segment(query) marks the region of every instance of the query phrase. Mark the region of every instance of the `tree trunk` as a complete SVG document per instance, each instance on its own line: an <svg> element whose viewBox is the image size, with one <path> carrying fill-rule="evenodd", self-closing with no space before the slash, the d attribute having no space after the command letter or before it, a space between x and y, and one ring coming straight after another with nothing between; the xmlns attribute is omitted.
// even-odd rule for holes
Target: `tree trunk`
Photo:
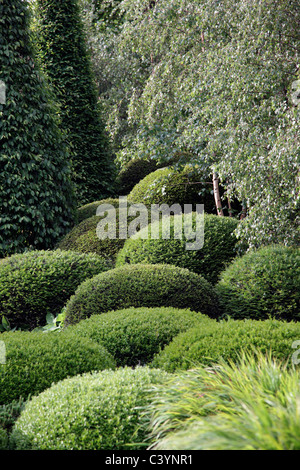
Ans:
<svg viewBox="0 0 300 470"><path fill-rule="evenodd" d="M233 213L232 210L230 198L228 196L228 207L229 217L232 217Z"/></svg>
<svg viewBox="0 0 300 470"><path fill-rule="evenodd" d="M219 189L219 181L218 177L216 173L213 173L213 186L215 203L217 211L217 214L220 216L224 216L220 194Z"/></svg>
<svg viewBox="0 0 300 470"><path fill-rule="evenodd" d="M242 211L240 216L240 220L244 219L246 217L247 213L247 209L245 201L243 201L242 206Z"/></svg>

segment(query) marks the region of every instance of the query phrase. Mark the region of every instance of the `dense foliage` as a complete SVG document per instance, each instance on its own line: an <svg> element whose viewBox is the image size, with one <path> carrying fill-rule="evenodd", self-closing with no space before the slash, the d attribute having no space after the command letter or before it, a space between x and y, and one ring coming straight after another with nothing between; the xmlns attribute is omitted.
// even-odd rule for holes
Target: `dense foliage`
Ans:
<svg viewBox="0 0 300 470"><path fill-rule="evenodd" d="M116 208L120 207L119 206L119 199L115 198L108 198L100 200L94 201L79 207L77 210L77 225L81 222L96 215L97 211L97 208L102 204L109 204Z"/></svg>
<svg viewBox="0 0 300 470"><path fill-rule="evenodd" d="M198 312L192 312L188 309L180 309L168 307L151 308L145 307L138 308L130 308L104 313L100 315L93 315L88 319L80 321L78 324L68 328L80 336L86 336L103 345L112 355L116 361L117 366L128 366L145 365L152 361L153 357L178 334L196 325L201 328L202 323L211 322L210 318Z"/></svg>
<svg viewBox="0 0 300 470"><path fill-rule="evenodd" d="M45 324L47 314L57 315L69 298L83 281L112 267L98 255L88 254L57 250L55 251L34 251L26 253L13 255L3 260L0 264L0 306L1 312L8 320L12 328L25 328L32 329Z"/></svg>
<svg viewBox="0 0 300 470"><path fill-rule="evenodd" d="M26 400L20 399L19 400L15 400L7 404L0 405L0 450L9 450L9 436L15 422L18 418L21 412L25 406Z"/></svg>
<svg viewBox="0 0 300 470"><path fill-rule="evenodd" d="M299 0L29 0L0 0L0 450L152 450L173 465L172 455L160 455L163 450L300 450L299 399L300 331L299 208L300 157L299 148L300 78L299 69L300 17ZM193 456L183 453L184 464Z"/></svg>
<svg viewBox="0 0 300 470"><path fill-rule="evenodd" d="M72 227L74 215L74 199L73 188L70 182L69 156L64 137L59 129L61 125L57 117L57 108L54 102L54 96L48 83L40 72L35 55L30 32L30 19L27 4L21 0L1 0L0 5L0 80L6 84L6 102L0 106L0 258L29 248L42 249L51 248Z"/></svg>
<svg viewBox="0 0 300 470"><path fill-rule="evenodd" d="M171 168L161 168L151 173L141 180L131 191L128 195L128 199L133 203L156 204L167 204L171 206L178 203L184 210L184 204L192 204L194 209L197 203L204 204L204 210L208 213L216 213L214 199L212 193L212 183L208 181L206 176L193 171L193 168L187 166L183 170L178 170Z"/></svg>
<svg viewBox="0 0 300 470"><path fill-rule="evenodd" d="M107 127L118 151L118 160L125 162L137 157L141 158L168 159L181 152L182 158L194 162L206 171L216 171L231 196L247 204L248 216L239 227L239 233L252 246L273 243L295 244L299 242L299 111L292 95L293 82L299 78L299 6L297 0L228 0L221 2L206 0L162 0L153 3L150 9L148 0L108 2L123 14L120 24L104 28L97 5L96 16L85 0L85 20L90 32L89 40L101 98L106 113Z"/></svg>
<svg viewBox="0 0 300 470"><path fill-rule="evenodd" d="M201 241L201 224L198 220L197 215L193 213L192 222L189 226L189 216L183 215L167 218L162 222L154 223L138 232L134 237L127 239L124 245L117 255L116 266L120 266L124 264L147 263L153 264L166 263L186 268L201 275L210 282L214 284L218 281L219 274L235 257L244 252L245 248L239 244L234 232L238 224L238 220L227 217L221 217L211 214L204 214L204 220L203 224L204 234L203 246L197 250L197 243ZM159 229L159 237L154 240L155 226ZM170 227L170 237L164 240L164 235ZM193 245L194 249L187 250L187 243ZM180 237L178 239L177 230L179 231Z"/></svg>
<svg viewBox="0 0 300 470"><path fill-rule="evenodd" d="M15 327L32 329L46 324L46 314L58 315L69 298L83 281L110 268L107 262L100 257L96 255L56 250L57 251L35 251L22 254L17 254L4 259L0 264L0 311L10 323L11 329Z"/></svg>
<svg viewBox="0 0 300 470"><path fill-rule="evenodd" d="M95 314L132 307L171 307L188 309L214 317L218 315L217 297L211 284L199 275L183 268L167 265L136 264L119 267L98 275L82 283L66 304L64 325L74 324Z"/></svg>
<svg viewBox="0 0 300 470"><path fill-rule="evenodd" d="M241 354L238 363L221 361L212 368L197 368L180 375L172 377L162 386L157 387L148 410L152 417L149 428L152 436L152 451L167 450L295 450L300 448L299 433L299 421L297 413L299 394L299 369L287 368L285 362L275 360L269 355L259 354Z"/></svg>
<svg viewBox="0 0 300 470"><path fill-rule="evenodd" d="M127 210L122 211L122 215L120 218L119 201L116 199L108 199L104 200L96 201L85 206L79 211L79 215L83 220L72 228L59 242L56 247L62 250L71 250L84 253L95 253L104 257L114 263L118 253L123 246L127 237L127 231L128 225L136 217L128 215L129 205L127 206ZM103 210L102 215L97 215L97 207L107 204L107 210ZM101 235L98 231L99 223L102 226ZM94 214L88 218L90 212ZM126 233L123 237L122 232Z"/></svg>
<svg viewBox="0 0 300 470"><path fill-rule="evenodd" d="M139 367L135 369L127 368L84 375L61 381L30 401L16 423L12 438L15 447L19 450L30 449L39 450L138 450L145 447L144 440L148 433L147 426L149 421L140 413L140 408L149 405L147 390L151 385L163 383L167 376L165 372Z"/></svg>
<svg viewBox="0 0 300 470"><path fill-rule="evenodd" d="M115 369L115 363L112 357L105 348L88 338L80 337L70 332L55 332L51 333L16 331L1 334L1 341L4 341L6 349L6 364L0 366L0 404L8 404L21 398L26 400L31 396L37 395L55 383L66 378L87 372L98 371L105 369Z"/></svg>
<svg viewBox="0 0 300 470"><path fill-rule="evenodd" d="M39 0L37 9L38 15L36 30L36 38L40 51L39 56L44 69L54 85L57 99L60 104L62 123L67 132L67 136L72 155L73 178L76 184L78 199L80 203L87 203L97 199L108 197L114 194L114 182L115 176L114 157L105 131L99 106L97 91L89 54L87 50L84 30L80 14L79 4L77 0Z"/></svg>
<svg viewBox="0 0 300 470"><path fill-rule="evenodd" d="M149 174L153 172L157 169L157 162L153 160L133 159L121 168L117 178L118 194L121 195L128 195L134 187L138 183Z"/></svg>
<svg viewBox="0 0 300 470"><path fill-rule="evenodd" d="M242 318L265 319L270 317L287 320L300 320L300 249L278 245L274 245L249 252L239 259L235 259L221 275L217 288L223 315L228 315L234 318Z"/></svg>
<svg viewBox="0 0 300 470"><path fill-rule="evenodd" d="M178 335L155 357L152 364L169 372L173 372L177 370L184 370L192 368L198 365L210 366L218 363L221 359L225 361L236 361L242 352L251 352L258 350L265 354L271 351L272 357L279 359L286 362L292 367L292 356L295 351L292 347L293 342L298 340L300 332L300 322L283 322L276 320L236 320L222 321L218 322L211 320Z"/></svg>

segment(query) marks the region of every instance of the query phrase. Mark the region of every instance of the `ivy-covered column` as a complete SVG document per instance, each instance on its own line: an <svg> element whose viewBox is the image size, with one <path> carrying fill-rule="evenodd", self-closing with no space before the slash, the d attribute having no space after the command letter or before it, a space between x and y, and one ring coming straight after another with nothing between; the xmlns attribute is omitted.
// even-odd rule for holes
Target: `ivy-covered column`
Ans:
<svg viewBox="0 0 300 470"><path fill-rule="evenodd" d="M30 18L27 2L20 0L0 0L0 77L1 89L0 112L0 257L34 248L39 249L52 248L61 237L69 230L73 223L74 203L74 193L70 179L69 156L63 135L57 117L57 110L54 104L49 85L38 69L30 36L29 27Z"/></svg>
<svg viewBox="0 0 300 470"><path fill-rule="evenodd" d="M61 109L62 123L67 132L69 145L72 153L73 179L76 184L78 199L81 204L87 203L114 195L115 168L114 163L114 156L110 148L110 144L105 132L105 127L102 121L96 84L87 47L83 25L81 18L79 5L77 0L38 0L37 17L38 17L36 34L40 57L42 66L53 83Z"/></svg>

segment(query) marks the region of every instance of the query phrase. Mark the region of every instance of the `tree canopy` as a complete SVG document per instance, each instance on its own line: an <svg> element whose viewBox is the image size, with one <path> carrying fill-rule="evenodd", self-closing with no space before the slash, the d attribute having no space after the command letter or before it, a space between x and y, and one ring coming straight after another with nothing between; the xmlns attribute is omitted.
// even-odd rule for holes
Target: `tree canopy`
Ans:
<svg viewBox="0 0 300 470"><path fill-rule="evenodd" d="M82 0L86 24L89 29L89 44L93 54L93 61L108 128L121 165L134 157L167 160L181 152L182 158L209 172L217 172L221 181L226 183L229 196L235 196L246 204L248 215L239 226L239 235L247 239L251 247L272 243L299 244L299 105L291 98L293 85L299 76L299 5L297 0L193 0L159 0L155 2L140 0L106 1L96 7L87 0ZM102 28L110 22L99 15L99 10L107 8L108 3L112 8L112 12L121 12L122 21L112 22L111 27Z"/></svg>

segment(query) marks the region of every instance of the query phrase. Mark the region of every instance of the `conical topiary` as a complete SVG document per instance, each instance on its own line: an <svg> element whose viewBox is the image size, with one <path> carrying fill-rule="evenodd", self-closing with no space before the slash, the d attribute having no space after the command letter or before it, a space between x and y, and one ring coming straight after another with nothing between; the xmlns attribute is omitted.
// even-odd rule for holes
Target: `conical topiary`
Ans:
<svg viewBox="0 0 300 470"><path fill-rule="evenodd" d="M73 223L74 203L74 194L70 180L69 156L57 119L57 110L53 103L49 85L38 69L30 36L29 25L30 20L28 3L21 0L0 0L0 79L5 85L5 97L0 104L0 258L12 253L21 252L28 248L43 249L50 248L69 230Z"/></svg>
<svg viewBox="0 0 300 470"><path fill-rule="evenodd" d="M41 65L53 83L61 109L62 123L67 132L69 144L72 151L73 173L73 179L76 184L78 200L82 204L109 197L114 195L114 183L116 176L114 161L108 138L105 133L105 127L102 121L96 85L90 57L86 44L84 29L80 14L78 0L38 0L37 15L36 37Z"/></svg>

